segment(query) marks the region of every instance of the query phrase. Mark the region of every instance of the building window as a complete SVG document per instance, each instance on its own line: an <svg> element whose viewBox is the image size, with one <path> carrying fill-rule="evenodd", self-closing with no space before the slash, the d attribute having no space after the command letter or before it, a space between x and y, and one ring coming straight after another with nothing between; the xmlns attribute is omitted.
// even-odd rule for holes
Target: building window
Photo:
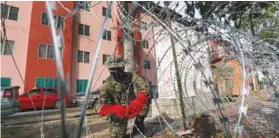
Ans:
<svg viewBox="0 0 279 138"><path fill-rule="evenodd" d="M18 14L19 8L11 6L10 7L9 18L8 19L17 21L18 17Z"/></svg>
<svg viewBox="0 0 279 138"><path fill-rule="evenodd" d="M102 56L103 66L105 64L108 59L110 55L104 54Z"/></svg>
<svg viewBox="0 0 279 138"><path fill-rule="evenodd" d="M77 82L76 90L78 94L79 93L84 94L85 93L88 82L88 80L86 79L78 79Z"/></svg>
<svg viewBox="0 0 279 138"><path fill-rule="evenodd" d="M105 16L106 16L106 11L107 13L108 8L102 7L102 15ZM109 12L109 18L111 18L111 12Z"/></svg>
<svg viewBox="0 0 279 138"><path fill-rule="evenodd" d="M11 78L5 77L1 77L1 87L11 87Z"/></svg>
<svg viewBox="0 0 279 138"><path fill-rule="evenodd" d="M86 1L81 1L77 2L79 8L82 9L89 11L90 11L90 2Z"/></svg>
<svg viewBox="0 0 279 138"><path fill-rule="evenodd" d="M9 6L5 4L2 4L1 2L1 18L7 19L9 11Z"/></svg>
<svg viewBox="0 0 279 138"><path fill-rule="evenodd" d="M144 60L143 64L144 62L144 69L150 69L150 61L146 60Z"/></svg>
<svg viewBox="0 0 279 138"><path fill-rule="evenodd" d="M63 29L64 27L64 20L62 16L56 16L54 15L55 24L56 28L60 28ZM44 25L50 25L50 21L49 21L47 13L43 12L41 16L41 24Z"/></svg>
<svg viewBox="0 0 279 138"><path fill-rule="evenodd" d="M90 26L83 24L79 24L79 34L81 35L90 36Z"/></svg>
<svg viewBox="0 0 279 138"><path fill-rule="evenodd" d="M19 8L17 7L11 6L4 4L1 3L1 18L12 20L13 20L17 21L18 17Z"/></svg>
<svg viewBox="0 0 279 138"><path fill-rule="evenodd" d="M103 35L103 39L106 40L112 41L111 40L111 31L105 30Z"/></svg>
<svg viewBox="0 0 279 138"><path fill-rule="evenodd" d="M78 51L78 62L85 63L89 63L90 53L91 52L82 51Z"/></svg>
<svg viewBox="0 0 279 138"><path fill-rule="evenodd" d="M60 28L63 29L64 27L64 20L62 16L57 16L55 19L56 28Z"/></svg>
<svg viewBox="0 0 279 138"><path fill-rule="evenodd" d="M41 16L41 24L44 25L48 25L49 23L48 17L47 13L43 12Z"/></svg>
<svg viewBox="0 0 279 138"><path fill-rule="evenodd" d="M48 59L54 59L54 50L52 45L43 44L39 44L38 57Z"/></svg>
<svg viewBox="0 0 279 138"><path fill-rule="evenodd" d="M39 88L57 88L57 79L55 78L45 78L41 77L43 78L37 78L36 81L36 87Z"/></svg>
<svg viewBox="0 0 279 138"><path fill-rule="evenodd" d="M2 42L1 49L1 55L13 55L14 47L14 43L16 42L9 40L2 40L1 44Z"/></svg>
<svg viewBox="0 0 279 138"><path fill-rule="evenodd" d="M39 44L38 57L46 59L54 59L55 57L54 47L52 45L44 44ZM63 48L60 48L60 52L62 59L63 57Z"/></svg>
<svg viewBox="0 0 279 138"><path fill-rule="evenodd" d="M148 41L147 40L143 40L142 42L142 46L143 48L147 48L148 49L149 48L148 43Z"/></svg>

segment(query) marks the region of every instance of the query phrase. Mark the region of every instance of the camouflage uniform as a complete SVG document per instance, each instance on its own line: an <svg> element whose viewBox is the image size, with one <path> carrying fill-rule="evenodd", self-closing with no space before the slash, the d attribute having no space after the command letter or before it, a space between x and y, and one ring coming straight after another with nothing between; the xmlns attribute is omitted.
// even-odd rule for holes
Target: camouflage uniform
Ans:
<svg viewBox="0 0 279 138"><path fill-rule="evenodd" d="M134 91L134 87L136 87L138 92L139 91L144 91L149 92L148 87L144 80L137 75L133 73L127 72L123 72L123 74L120 79L117 80L111 75L106 79L104 84L100 91L100 103L103 104L121 104L125 106L128 106L130 102L136 98L136 95ZM125 136L126 135L128 120L127 116L122 119L118 118L118 116L113 114L112 114L108 116L108 117L110 124L110 137L113 138L121 138ZM140 114L141 118L143 115L148 113L148 108L144 107L145 110L141 116Z"/></svg>

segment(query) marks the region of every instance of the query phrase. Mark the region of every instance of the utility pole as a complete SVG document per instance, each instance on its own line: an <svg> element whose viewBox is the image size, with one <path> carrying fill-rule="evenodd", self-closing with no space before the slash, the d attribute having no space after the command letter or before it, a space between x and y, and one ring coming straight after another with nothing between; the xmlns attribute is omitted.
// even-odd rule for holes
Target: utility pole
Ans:
<svg viewBox="0 0 279 138"><path fill-rule="evenodd" d="M175 47L175 45L172 34L168 33L170 34L171 43L173 58L174 62L175 72L177 82L179 97L181 111L183 123L184 130L187 130L186 118L184 106L185 106L183 99L183 95L182 91L183 92L182 88L180 75L177 62L177 57ZM170 28L171 26L171 20L170 22Z"/></svg>

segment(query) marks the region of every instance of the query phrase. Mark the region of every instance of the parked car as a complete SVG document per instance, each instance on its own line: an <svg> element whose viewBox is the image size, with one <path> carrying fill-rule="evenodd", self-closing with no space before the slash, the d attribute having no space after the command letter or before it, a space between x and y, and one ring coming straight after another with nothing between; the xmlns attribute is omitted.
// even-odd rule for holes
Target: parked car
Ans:
<svg viewBox="0 0 279 138"><path fill-rule="evenodd" d="M59 95L56 89L46 88L40 88L38 89L34 89L26 92L20 95L18 98L21 103L21 110L37 108L54 108L58 109L60 108L60 104ZM64 98L67 106L72 104L71 96L66 94L65 93ZM33 100L33 104L32 102Z"/></svg>
<svg viewBox="0 0 279 138"><path fill-rule="evenodd" d="M1 87L1 117L8 116L14 114L19 111L20 106L20 102L17 100L19 93L19 88L21 87L17 86L12 86L14 87Z"/></svg>
<svg viewBox="0 0 279 138"><path fill-rule="evenodd" d="M95 107L97 102L98 102L98 98L100 93L100 89L98 89L92 92L90 92L88 102L87 108L93 108ZM73 99L73 103L77 106L81 106L85 100L85 94L78 94L74 96Z"/></svg>

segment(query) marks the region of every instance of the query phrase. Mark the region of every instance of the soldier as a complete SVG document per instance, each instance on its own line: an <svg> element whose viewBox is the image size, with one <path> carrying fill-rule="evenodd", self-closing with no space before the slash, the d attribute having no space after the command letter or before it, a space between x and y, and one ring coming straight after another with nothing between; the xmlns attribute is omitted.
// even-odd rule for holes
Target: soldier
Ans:
<svg viewBox="0 0 279 138"><path fill-rule="evenodd" d="M130 72L124 72L124 68L126 63L122 57L118 56L111 56L106 63L110 73L110 76L106 79L104 84L100 91L100 101L101 107L98 113L102 116L108 115L110 126L110 138L121 138L125 137L127 129L128 119L136 117L135 122L135 126L137 126L133 128L132 136L138 134L136 127L145 135L149 137L153 134L147 132L143 124L146 113L147 115L146 108L149 102L149 92L148 87L144 80L135 74ZM138 90L137 97L134 91L135 86ZM145 112L141 111L145 110Z"/></svg>

